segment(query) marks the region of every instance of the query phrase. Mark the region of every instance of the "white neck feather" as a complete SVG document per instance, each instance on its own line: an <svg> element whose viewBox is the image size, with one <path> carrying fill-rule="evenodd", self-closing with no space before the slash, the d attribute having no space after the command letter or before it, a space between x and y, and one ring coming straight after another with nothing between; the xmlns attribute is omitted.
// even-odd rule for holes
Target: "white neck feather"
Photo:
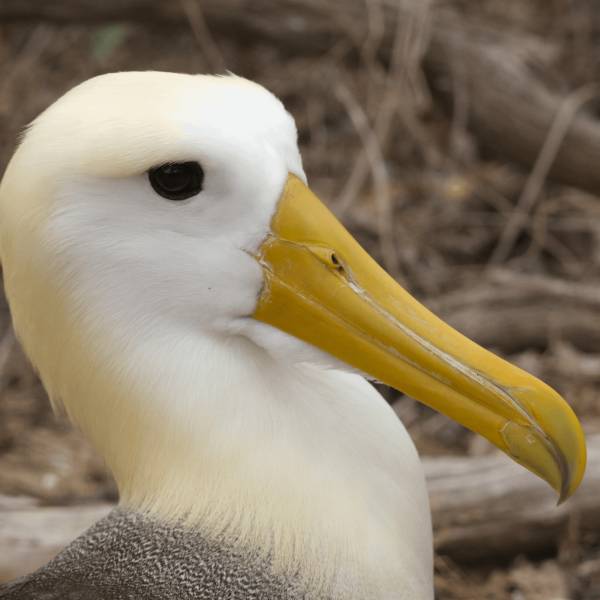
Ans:
<svg viewBox="0 0 600 600"><path fill-rule="evenodd" d="M361 597L382 598L426 598L430 583L431 546L428 504L419 461L409 436L378 393L359 376L313 366L282 364L244 337L203 337L184 331L170 331L162 336L155 322L150 337L137 333L135 347L127 344L132 332L121 328L122 338L106 339L101 331L90 332L95 343L71 356L71 387L61 394L70 415L91 438L115 474L123 505L151 512L166 520L182 520L210 535L226 535L237 543L270 554L277 569L301 572L327 586L343 586ZM386 595L406 587L408 596Z"/></svg>

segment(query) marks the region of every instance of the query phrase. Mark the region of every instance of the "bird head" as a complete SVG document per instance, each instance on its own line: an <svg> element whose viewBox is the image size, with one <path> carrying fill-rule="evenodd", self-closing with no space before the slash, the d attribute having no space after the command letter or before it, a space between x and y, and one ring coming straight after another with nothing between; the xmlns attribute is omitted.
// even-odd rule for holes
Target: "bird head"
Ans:
<svg viewBox="0 0 600 600"><path fill-rule="evenodd" d="M549 386L470 341L429 312L394 281L368 255L308 187L297 145L295 123L280 101L262 87L236 76L214 77L145 72L99 76L71 90L33 122L8 167L0 191L0 248L7 293L17 331L56 404L62 401L76 420L84 420L79 406L87 384L96 377L94 359L83 349L98 346L117 377L129 368L110 353L133 354L151 337L162 340L166 356L172 340L198 335L223 340L238 338L287 363L310 362L323 366L355 370L406 393L478 433L546 481L565 499L581 482L585 465L585 445L581 427L567 403Z"/></svg>

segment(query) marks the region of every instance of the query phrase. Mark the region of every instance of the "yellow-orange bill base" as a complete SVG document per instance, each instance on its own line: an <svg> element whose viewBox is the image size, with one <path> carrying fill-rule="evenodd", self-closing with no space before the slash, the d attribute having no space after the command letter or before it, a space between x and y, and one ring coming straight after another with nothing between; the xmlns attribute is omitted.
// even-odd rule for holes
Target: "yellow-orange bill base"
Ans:
<svg viewBox="0 0 600 600"><path fill-rule="evenodd" d="M264 270L265 285L253 316L327 352L346 363L424 403L483 436L518 462L548 482L558 493L561 502L569 497L582 481L586 462L585 440L580 424L572 410L561 396L541 381L479 346L439 319L410 295L370 257L324 205L299 178L290 174L271 224L271 231L257 252L256 258Z"/></svg>

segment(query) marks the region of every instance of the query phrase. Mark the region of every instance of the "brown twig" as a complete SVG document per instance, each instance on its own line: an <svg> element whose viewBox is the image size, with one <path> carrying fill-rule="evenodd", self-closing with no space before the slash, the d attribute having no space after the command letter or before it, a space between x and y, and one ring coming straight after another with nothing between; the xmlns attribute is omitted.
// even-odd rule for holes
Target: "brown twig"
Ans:
<svg viewBox="0 0 600 600"><path fill-rule="evenodd" d="M196 41L208 64L210 69L214 73L223 73L226 69L226 62L216 42L212 36L202 10L200 0L180 0L181 5Z"/></svg>
<svg viewBox="0 0 600 600"><path fill-rule="evenodd" d="M525 226L532 209L537 200L563 142L576 115L581 108L600 94L600 87L596 84L591 84L582 87L567 96L560 107L550 128L538 157L516 205L515 210L509 218L489 261L489 265L498 265L507 259L518 237Z"/></svg>
<svg viewBox="0 0 600 600"><path fill-rule="evenodd" d="M397 18L395 31L390 54L390 64L384 84L384 89L373 128L384 155L390 141L394 117L400 112L403 118L403 123L413 139L419 139L421 147L425 147L423 137L420 133L414 111L406 110L405 106L408 101L409 82L412 82L411 91L419 88L414 84L419 79L426 89L422 78L417 74L421 72L421 65L429 38L428 28L430 0L419 4L408 13L408 18ZM368 164L363 155L358 155L349 176L336 202L336 212L341 215L345 214L358 197L366 182L369 172ZM400 2L397 10L405 11Z"/></svg>
<svg viewBox="0 0 600 600"><path fill-rule="evenodd" d="M394 273L398 272L398 256L394 246L393 231L393 206L391 201L389 177L379 140L370 124L366 114L348 87L342 83L338 83L335 89L336 96L345 108L351 121L359 136L363 145L366 161L372 175L374 187L374 193L377 209L380 248L382 259L387 269Z"/></svg>
<svg viewBox="0 0 600 600"><path fill-rule="evenodd" d="M53 32L51 27L47 24L42 23L36 26L31 33L15 60L10 62L10 68L1 74L0 101L0 114L6 112L9 108L9 99L6 92L20 75L31 70L40 56L49 45L53 37Z"/></svg>

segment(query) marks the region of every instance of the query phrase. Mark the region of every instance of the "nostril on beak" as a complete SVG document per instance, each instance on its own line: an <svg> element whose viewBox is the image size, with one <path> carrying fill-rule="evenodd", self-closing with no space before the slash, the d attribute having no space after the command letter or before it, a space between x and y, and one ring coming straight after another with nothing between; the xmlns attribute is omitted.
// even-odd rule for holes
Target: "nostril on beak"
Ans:
<svg viewBox="0 0 600 600"><path fill-rule="evenodd" d="M306 247L327 267L340 273L345 271L342 261L332 249L319 246L313 246L311 245Z"/></svg>
<svg viewBox="0 0 600 600"><path fill-rule="evenodd" d="M337 256L335 252L332 252L330 256L330 260L333 267L333 268L341 274L343 274L345 271L344 267L341 261Z"/></svg>

